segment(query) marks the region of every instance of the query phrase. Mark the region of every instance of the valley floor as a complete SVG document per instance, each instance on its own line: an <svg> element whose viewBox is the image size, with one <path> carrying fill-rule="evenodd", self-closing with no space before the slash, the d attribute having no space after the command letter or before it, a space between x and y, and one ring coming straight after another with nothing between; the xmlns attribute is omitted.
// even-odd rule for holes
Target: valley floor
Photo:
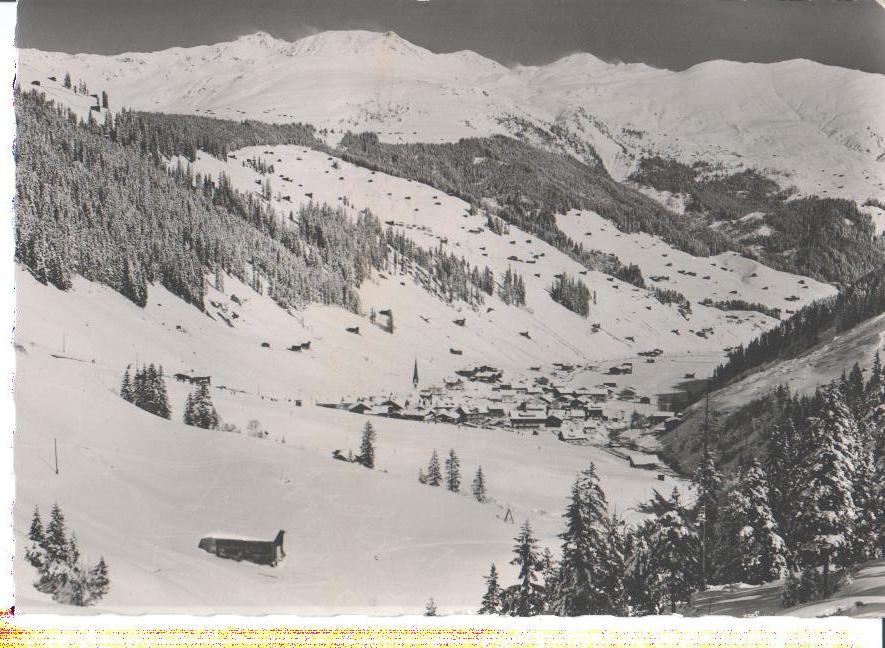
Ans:
<svg viewBox="0 0 885 648"><path fill-rule="evenodd" d="M21 270L16 278L18 295L15 460L16 607L20 612L82 612L55 604L31 586L36 574L23 558L27 530L35 505L45 518L54 502L61 506L87 560L107 559L112 591L88 612L205 612L330 614L339 613L399 614L420 612L432 596L443 613L476 611L490 563L495 561L505 583L515 580L511 549L519 524L530 519L542 544L556 550L567 496L575 475L593 461L617 512L635 521L635 507L661 485L653 472L638 470L598 447L562 444L553 436L363 417L313 406L308 400L299 408L289 397L312 378L265 361L257 344L237 344L226 326L154 288L149 309L139 309L112 291L78 280L70 293L42 286ZM163 362L167 376L179 367L172 362L187 357L213 377L212 397L222 418L243 428L254 417L271 433L266 439L189 427L180 422L188 387L167 378L173 420L160 420L118 397L119 383L127 363ZM287 558L276 569L220 559L197 548L198 539L220 529L234 536L272 537L285 528ZM442 457L453 447L461 458L462 495L418 484L416 475L436 448ZM332 460L332 450L358 450L361 428L370 419L378 432L376 470ZM486 475L491 502L480 505L469 496L469 485L479 464ZM223 383L250 387L240 393L216 388ZM200 337L175 332L173 321ZM58 443L58 470L55 474L54 443Z"/></svg>

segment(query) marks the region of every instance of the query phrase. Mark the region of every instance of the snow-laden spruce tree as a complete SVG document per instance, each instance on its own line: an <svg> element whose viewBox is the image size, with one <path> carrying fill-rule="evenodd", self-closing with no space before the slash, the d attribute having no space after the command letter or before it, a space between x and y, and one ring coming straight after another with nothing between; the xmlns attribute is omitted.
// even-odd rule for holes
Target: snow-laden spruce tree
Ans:
<svg viewBox="0 0 885 648"><path fill-rule="evenodd" d="M360 454L357 462L368 468L373 469L375 464L375 446L376 434L371 422L367 421L363 430L360 448Z"/></svg>
<svg viewBox="0 0 885 648"><path fill-rule="evenodd" d="M789 414L769 429L767 453L764 466L767 479L770 508L775 519L779 524L781 535L790 546L792 539L792 523L795 518L795 507L797 488L798 452L799 446L795 424Z"/></svg>
<svg viewBox="0 0 885 648"><path fill-rule="evenodd" d="M818 415L808 421L808 452L801 466L802 486L798 493L796 526L796 535L800 565L809 568L822 568L823 597L830 595L830 575L833 570L848 564L854 540L853 535L858 513L854 498L854 486L857 468L857 425L839 390L831 387L824 395L824 403Z"/></svg>
<svg viewBox="0 0 885 648"><path fill-rule="evenodd" d="M659 574L653 569L651 540L656 530L655 520L647 519L625 535L625 549L626 563L624 583L630 615L637 616L663 613L665 605L664 595Z"/></svg>
<svg viewBox="0 0 885 648"><path fill-rule="evenodd" d="M678 490L674 488L666 509L660 513L655 521L655 528L650 540L650 571L659 578L661 590L669 604L671 612L675 612L678 603L690 601L691 593L697 589L699 578L699 541L697 535L686 520L685 511L681 503Z"/></svg>
<svg viewBox="0 0 885 648"><path fill-rule="evenodd" d="M440 466L439 457L437 452L434 448L431 458L429 462L425 479L426 479L425 484L432 486L440 486L443 480Z"/></svg>
<svg viewBox="0 0 885 648"><path fill-rule="evenodd" d="M474 497L479 502L484 504L487 500L487 490L484 476L481 465L479 466L472 484L471 491Z"/></svg>
<svg viewBox="0 0 885 648"><path fill-rule="evenodd" d="M450 452L445 462L445 469L446 487L449 491L457 493L460 492L460 462L454 449L450 449Z"/></svg>
<svg viewBox="0 0 885 648"><path fill-rule="evenodd" d="M130 371L131 365L127 365L121 384L120 391L120 395L125 401L132 402L134 399L132 379Z"/></svg>
<svg viewBox="0 0 885 648"><path fill-rule="evenodd" d="M698 528L702 548L701 565L704 584L710 582L714 569L715 548L718 544L717 532L718 528L718 513L720 505L720 496L722 485L722 476L717 468L715 455L705 443L704 453L701 462L694 473L692 483L697 496L692 511L694 520Z"/></svg>
<svg viewBox="0 0 885 648"><path fill-rule="evenodd" d="M730 539L735 543L741 559L741 581L750 584L760 584L779 579L783 576L787 568L788 549L782 537L770 508L765 473L754 458L742 475L738 485L729 494L729 512L738 522L739 530L736 537Z"/></svg>
<svg viewBox="0 0 885 648"><path fill-rule="evenodd" d="M853 562L861 562L882 557L881 536L885 522L885 474L875 463L872 439L865 439L859 454L856 467L853 496L857 511L853 536L852 558Z"/></svg>
<svg viewBox="0 0 885 648"><path fill-rule="evenodd" d="M53 600L61 603L85 606L97 601L107 593L109 588L109 579L107 566L102 557L97 564L92 566L84 564L81 560L76 538L73 534L68 539L66 523L60 508L56 503L52 509L49 522L44 531L38 509L35 508L29 532L30 543L25 551L25 558L37 571L39 576L34 585L38 591L52 595Z"/></svg>
<svg viewBox="0 0 885 648"><path fill-rule="evenodd" d="M502 613L512 616L535 616L545 612L544 587L540 582L543 566L538 552L537 539L533 536L530 524L527 520L522 526L519 535L514 539L516 543L514 549L515 557L510 563L519 567L518 582L504 590L502 597Z"/></svg>
<svg viewBox="0 0 885 648"><path fill-rule="evenodd" d="M606 497L599 485L594 464L580 473L572 488L570 500L564 515L566 523L565 531L561 534L562 548L557 580L550 598L550 607L555 614L563 616L575 616L595 614L623 614L623 578L624 566L623 555L619 559L612 550L608 525Z"/></svg>
<svg viewBox="0 0 885 648"><path fill-rule="evenodd" d="M184 423L190 425L207 429L217 429L219 424L219 417L212 402L211 396L208 385L201 383L187 399L184 414Z"/></svg>
<svg viewBox="0 0 885 648"><path fill-rule="evenodd" d="M502 592L496 567L492 562L488 576L485 576L486 590L482 598L480 609L478 611L479 614L500 614L502 607Z"/></svg>

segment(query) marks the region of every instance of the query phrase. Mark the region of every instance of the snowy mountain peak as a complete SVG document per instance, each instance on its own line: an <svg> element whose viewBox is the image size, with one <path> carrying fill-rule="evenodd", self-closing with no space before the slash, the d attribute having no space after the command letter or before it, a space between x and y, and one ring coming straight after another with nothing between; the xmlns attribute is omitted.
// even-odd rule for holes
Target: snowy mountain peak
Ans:
<svg viewBox="0 0 885 648"><path fill-rule="evenodd" d="M341 31L327 31L300 39L292 44L292 54L302 56L351 56L395 54L422 58L433 54L431 52L402 38L393 31L375 32L363 30L343 30Z"/></svg>
<svg viewBox="0 0 885 648"><path fill-rule="evenodd" d="M259 31L251 34L244 35L236 39L233 43L243 45L251 45L270 48L285 42L272 36L268 33L263 31Z"/></svg>

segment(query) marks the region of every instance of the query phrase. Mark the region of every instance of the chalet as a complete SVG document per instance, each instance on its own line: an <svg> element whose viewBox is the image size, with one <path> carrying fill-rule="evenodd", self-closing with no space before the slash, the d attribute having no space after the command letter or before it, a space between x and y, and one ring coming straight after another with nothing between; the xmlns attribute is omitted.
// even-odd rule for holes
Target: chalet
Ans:
<svg viewBox="0 0 885 648"><path fill-rule="evenodd" d="M499 406L490 406L488 409L488 418L496 418L498 419L507 417L507 413L505 409Z"/></svg>
<svg viewBox="0 0 885 648"><path fill-rule="evenodd" d="M655 425L663 423L669 419L674 418L674 412L659 411L651 414L648 418L651 424Z"/></svg>
<svg viewBox="0 0 885 648"><path fill-rule="evenodd" d="M451 380L446 379L444 382L446 389L463 389L463 381L459 379Z"/></svg>
<svg viewBox="0 0 885 648"><path fill-rule="evenodd" d="M399 413L404 409L404 407L391 398L380 403L379 407L386 410L388 414Z"/></svg>
<svg viewBox="0 0 885 648"><path fill-rule="evenodd" d="M268 541L244 538L226 537L218 537L226 534L220 533L201 538L198 544L199 548L223 558L239 561L245 560L258 564L276 566L279 560L286 555L283 546L285 531L280 530L274 540Z"/></svg>
<svg viewBox="0 0 885 648"><path fill-rule="evenodd" d="M179 382L187 382L196 385L204 385L208 386L211 385L211 376L194 376L182 373L176 373L174 376L175 380Z"/></svg>
<svg viewBox="0 0 885 648"><path fill-rule="evenodd" d="M603 403L609 398L609 393L607 389L592 388L583 390L580 395L592 403Z"/></svg>
<svg viewBox="0 0 885 648"><path fill-rule="evenodd" d="M588 440L585 434L580 431L572 429L561 429L557 435L559 440L568 443L582 443Z"/></svg>
<svg viewBox="0 0 885 648"><path fill-rule="evenodd" d="M357 414L364 414L373 409L365 403L357 403L348 408L349 412Z"/></svg>
<svg viewBox="0 0 885 648"><path fill-rule="evenodd" d="M459 406L455 411L461 422L472 424L476 424L480 423L484 416L484 412L477 408L466 408L463 406Z"/></svg>
<svg viewBox="0 0 885 648"><path fill-rule="evenodd" d="M535 414L518 414L516 415L511 415L510 422L512 429L538 429L545 426L547 417Z"/></svg>
<svg viewBox="0 0 885 648"><path fill-rule="evenodd" d="M458 413L451 410L443 410L435 413L433 418L436 422L443 423L457 424L461 421L461 417Z"/></svg>
<svg viewBox="0 0 885 648"><path fill-rule="evenodd" d="M429 410L417 408L416 409L404 410L401 413L401 417L406 420L421 421L429 421L433 419L433 415Z"/></svg>
<svg viewBox="0 0 885 648"><path fill-rule="evenodd" d="M656 454L633 452L627 452L627 458L630 466L636 468L652 470L662 467L662 463Z"/></svg>
<svg viewBox="0 0 885 648"><path fill-rule="evenodd" d="M626 362L618 365L610 367L608 371L609 375L625 375L633 373L633 363Z"/></svg>
<svg viewBox="0 0 885 648"><path fill-rule="evenodd" d="M585 415L587 419L593 419L600 420L604 418L604 414L603 407L596 405L585 407Z"/></svg>

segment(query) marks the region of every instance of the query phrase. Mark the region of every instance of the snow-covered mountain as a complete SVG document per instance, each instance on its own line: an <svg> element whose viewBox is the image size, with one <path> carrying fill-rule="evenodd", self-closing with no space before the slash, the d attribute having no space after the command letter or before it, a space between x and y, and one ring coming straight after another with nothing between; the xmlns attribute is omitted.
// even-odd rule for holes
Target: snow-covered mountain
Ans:
<svg viewBox="0 0 885 648"><path fill-rule="evenodd" d="M342 31L316 34L291 43L260 33L213 45L106 56L21 50L19 73L22 84L70 72L76 80L84 80L92 91L107 90L113 106L275 122L304 121L335 132L373 130L385 141L451 141L462 137L500 133L523 133L532 138L555 125L579 141L592 144L613 176L624 179L643 155L658 154L688 162L702 159L732 167L752 167L778 174L783 185L795 185L803 192L857 199L885 198L885 76L822 65L805 59L762 64L709 61L678 73L641 64L608 64L587 53L574 54L545 66L508 68L468 50L437 55L390 32Z"/></svg>

